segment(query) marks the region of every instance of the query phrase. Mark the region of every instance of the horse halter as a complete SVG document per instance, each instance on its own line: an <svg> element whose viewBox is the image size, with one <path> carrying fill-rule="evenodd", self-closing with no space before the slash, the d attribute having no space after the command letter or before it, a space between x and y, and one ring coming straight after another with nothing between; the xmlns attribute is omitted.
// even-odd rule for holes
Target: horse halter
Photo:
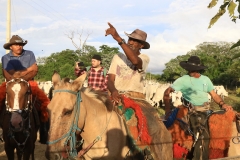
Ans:
<svg viewBox="0 0 240 160"><path fill-rule="evenodd" d="M5 102L6 108L6 112L11 115L10 120L8 135L8 137L14 141L17 145L20 150L21 154L24 152L25 146L29 137L30 137L31 127L30 118L30 114L32 111L31 101L32 97L31 96L31 92L29 83L25 80L21 78L17 78L11 80L6 83L6 98ZM26 89L26 91L22 93L24 94L24 104L23 108L20 108L18 93L22 90L20 89ZM8 105L8 95L10 91L11 89L15 94L13 106ZM15 135L18 131L19 132L23 133L24 137L22 138L24 138L22 142L19 142L19 140L17 140ZM19 84L24 83L26 88L21 88L24 87ZM17 103L16 106L19 108L13 108L15 107L15 102ZM14 84L11 86L12 82Z"/></svg>
<svg viewBox="0 0 240 160"><path fill-rule="evenodd" d="M70 127L69 131L63 135L59 138L55 140L51 141L48 141L47 144L50 145L56 143L65 138L67 139L65 141L64 144L65 147L67 152L68 152L68 156L75 158L77 157L76 142L76 131L78 131L82 132L82 129L78 127L78 122L79 118L78 115L80 115L80 103L82 100L80 91L75 92L71 90L66 90L62 89L64 90L54 90L54 93L59 92L68 92L68 93L76 95L77 99L76 101L76 105L74 107L74 112L73 110L74 116L74 117L72 125ZM69 150L67 149L67 145L69 144Z"/></svg>
<svg viewBox="0 0 240 160"><path fill-rule="evenodd" d="M13 79L7 82L6 85L6 98L5 100L6 110L10 112L14 111L18 111L20 114L21 112L24 108L24 110L31 110L32 108L30 107L30 103L32 98L31 96L31 92L29 83L25 80L21 78L15 78L17 79ZM8 86L12 83L16 84L20 85L21 84L19 83L24 83L26 84L28 88L25 94L26 97L27 95L27 102L25 106L24 105L23 109L14 109L14 108L14 106L10 106L9 107L8 100L8 89L7 91ZM18 93L21 89L21 86L20 86L20 90L18 87ZM13 107L12 109L11 107L12 107Z"/></svg>

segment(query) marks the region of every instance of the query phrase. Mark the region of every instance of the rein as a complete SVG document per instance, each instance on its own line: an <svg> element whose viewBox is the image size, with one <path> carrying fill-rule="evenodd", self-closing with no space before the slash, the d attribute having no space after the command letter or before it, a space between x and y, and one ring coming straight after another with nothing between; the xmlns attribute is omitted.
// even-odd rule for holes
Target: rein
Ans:
<svg viewBox="0 0 240 160"><path fill-rule="evenodd" d="M74 107L74 111L73 112L75 113L73 122L68 132L61 137L53 141L49 141L46 143L50 145L56 143L65 138L66 138L65 143L64 141L64 146L68 146L67 145L69 141L70 148L70 151L67 150L68 154L72 157L76 157L77 156L76 143L76 137L75 133L78 129L78 131L82 131L83 130L78 127L78 120L80 112L80 102L82 101L80 91L76 92L69 90L56 90L53 92L67 92L73 94L77 96L77 107Z"/></svg>
<svg viewBox="0 0 240 160"><path fill-rule="evenodd" d="M29 137L30 137L31 128L30 115L32 111L32 97L29 82L21 78L15 78L17 79L13 79L7 82L6 81L6 91L9 84L12 83L19 84L22 82L26 84L28 88L26 94L25 92L25 96L27 96L27 99L26 106L23 107L23 109L17 109L17 110L10 107L8 103L8 97L7 90L6 93L5 105L6 107L6 112L11 114L12 117L12 113L15 112L21 115L23 122L23 126L20 128L24 130L20 132L23 132L25 136L25 140L21 143L18 141L16 139L15 135L16 131L15 131L10 127L9 126L9 131L8 135L11 139L15 140L14 141L17 145L22 155L24 152L25 146ZM27 118L23 117L22 112L25 111L27 112ZM25 122L28 122L28 124L27 128L25 128ZM26 121L27 120L29 121ZM11 122L10 123L11 125Z"/></svg>
<svg viewBox="0 0 240 160"><path fill-rule="evenodd" d="M80 112L80 102L82 101L80 91L76 92L69 90L54 90L54 94L56 92L67 92L73 94L77 96L77 107L74 108L74 112L75 112L73 123L68 132L61 137L53 141L48 142L46 143L50 145L56 143L65 138L66 138L64 145L65 147L70 141L70 151L69 153L66 146L66 149L67 151L70 156L74 158L79 157L81 157L91 149L93 145L102 139L102 136L106 131L111 119L113 111L112 111L110 116L107 122L106 126L102 132L94 139L92 143L88 145L89 146L84 149L83 149L78 153L77 154L76 145L76 136L75 134L76 130L81 131L83 130L77 127L79 126L77 125Z"/></svg>

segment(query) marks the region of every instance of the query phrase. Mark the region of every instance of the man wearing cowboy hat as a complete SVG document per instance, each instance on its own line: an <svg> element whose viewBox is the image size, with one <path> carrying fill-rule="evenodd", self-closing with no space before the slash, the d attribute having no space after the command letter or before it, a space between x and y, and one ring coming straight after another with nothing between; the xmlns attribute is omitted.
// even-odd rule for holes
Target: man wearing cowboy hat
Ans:
<svg viewBox="0 0 240 160"><path fill-rule="evenodd" d="M121 53L117 54L112 59L108 74L109 75L108 82L108 88L111 94L111 97L114 107L116 107L120 114L127 113L128 109L128 106L132 106L130 108L134 110L135 116L134 115L130 117L130 120L125 120L130 123L126 123L127 127L130 128L137 125L133 121L134 117L138 119L138 122L143 121L144 117L146 118L147 125L141 126L142 128L138 130L146 129L148 134L152 139L151 144L155 145L147 145L136 136L141 136L141 131L137 134L130 129L129 132L133 139L137 139L135 145L142 145L146 147L139 155L139 160L143 155L142 159L152 159L153 156L155 160L156 159L163 159L163 157L168 159L172 159L172 150L166 148L172 148L172 143L168 142L172 140L171 135L163 124L156 115L158 115L157 111L146 101L144 93L144 78L149 61L149 57L145 54L140 53L141 49L150 49L150 44L146 41L147 37L147 33L139 29L135 29L131 34L125 33L128 37L128 41L127 42L119 36L115 28L108 22L109 27L106 31L106 35L110 35L116 40L123 50L125 54ZM164 139L160 139L160 133L164 133ZM154 127L154 129L150 129L150 125ZM118 107L118 106L122 106L122 109Z"/></svg>
<svg viewBox="0 0 240 160"><path fill-rule="evenodd" d="M2 62L3 74L6 79L6 81L8 81L14 78L14 74L16 71L20 72L20 78L25 79L23 80L29 81L33 79L36 75L38 71L38 67L37 65L35 56L33 52L28 50L24 50L23 48L27 43L27 41L22 39L21 37L17 35L13 35L9 42L3 45L3 48L10 51L9 53L4 55L2 58ZM40 122L37 119L37 125L39 125L39 123L41 123L40 132L40 142L45 144L47 140L47 136L41 136L43 135L47 135L47 129L44 128L46 123L48 122ZM40 92L42 93L43 97L37 96L41 103L43 103L43 101L46 106L45 105L44 112L47 107L47 104L49 103L44 102L44 100L48 99L44 92L40 88L36 87L36 91L32 94L34 94L38 93L39 96ZM36 112L32 112L37 115L34 117L39 117L38 116ZM40 112L39 115L41 114Z"/></svg>
<svg viewBox="0 0 240 160"><path fill-rule="evenodd" d="M146 98L143 94L144 89L143 78L145 74L147 67L149 63L149 57L145 54L140 53L141 49L150 49L150 43L146 42L147 34L143 31L139 29L134 30L131 34L124 33L128 36L127 44L119 35L115 28L108 22L109 27L106 31L106 36L111 35L118 43L122 48L125 54L120 53L114 56L111 63L108 74L109 75L108 82L108 88L111 93L112 98L114 102L119 103L119 92L125 92L127 91L139 93L142 98Z"/></svg>
<svg viewBox="0 0 240 160"><path fill-rule="evenodd" d="M205 159L209 159L208 150L209 152L208 146L209 142L208 123L204 123L209 115L210 111L209 112L210 105L208 102L208 94L210 94L213 100L223 109L227 111L232 109L231 105L226 104L220 96L215 93L213 84L210 79L206 76L200 74L203 70L207 68L207 67L201 64L200 58L196 56L192 56L186 61L181 61L179 65L189 73L181 77L174 81L174 82L170 87L166 89L164 93L165 115L167 121L171 119L172 113L175 111L171 111L170 106L171 101L170 100L170 93L176 91L182 91L182 98L183 105L178 107L179 109L188 107L188 113L198 113L198 115L193 114L189 114L189 119L191 126L190 126L195 136L197 132L199 132L194 124L199 123L195 121L199 121L206 126L201 126L206 129L202 131L202 135L199 135L199 137L203 137L202 141L197 138L195 140L196 142L194 146L193 158L194 160ZM168 125L166 121L166 126ZM177 133L172 133L175 134Z"/></svg>
<svg viewBox="0 0 240 160"><path fill-rule="evenodd" d="M23 47L23 46L27 44L27 43L26 39L25 42L21 37L17 35L13 35L9 42L3 45L4 49L9 50L10 50L10 52L2 57L3 74L7 81L11 80L13 78L13 74L17 71L20 71L20 78L22 78L28 81L29 80L33 79L36 75L38 71L38 68L36 62L35 56L33 52L28 50L24 50Z"/></svg>

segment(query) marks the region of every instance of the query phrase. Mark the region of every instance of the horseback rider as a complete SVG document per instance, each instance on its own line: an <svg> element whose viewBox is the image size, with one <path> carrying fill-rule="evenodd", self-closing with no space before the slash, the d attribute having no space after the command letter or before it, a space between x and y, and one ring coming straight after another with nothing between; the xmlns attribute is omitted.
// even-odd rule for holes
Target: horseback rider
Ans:
<svg viewBox="0 0 240 160"><path fill-rule="evenodd" d="M145 54L140 53L141 49L150 49L150 44L146 41L147 35L144 31L137 29L130 34L125 33L128 37L127 44L119 35L115 28L108 22L109 27L106 31L106 36L111 35L118 43L122 48L125 54L120 53L114 56L111 63L108 74L109 75L108 82L108 88L111 93L112 99L115 103L118 103L120 99L120 95L119 92L134 92L138 94L141 98L145 98L145 95L143 94L144 88L143 80L145 75L146 70L149 63L149 57Z"/></svg>
<svg viewBox="0 0 240 160"><path fill-rule="evenodd" d="M138 120L137 125L142 126L137 128L138 132L137 136L135 131L130 131L130 135L132 135L132 139L135 139L133 146L137 146L139 152L139 147L142 155L146 159L163 159L164 156L169 157L164 159L172 159L172 150L166 149L164 148L172 148L172 143L166 143L171 141L171 136L164 125L159 119L158 115L155 109L146 101L144 93L144 77L149 63L149 59L148 55L141 53L141 49L150 49L150 44L146 41L147 37L147 33L139 29L135 29L131 34L124 33L129 37L127 42L121 38L116 30L112 25L113 24L108 23L109 27L106 31L106 36L110 35L116 40L123 50L125 54L121 53L117 54L112 59L108 74L109 76L107 85L109 90L111 94L112 101L116 108L119 109L122 116L125 120L129 131L132 126L135 126L134 122L128 119L128 114L127 113L131 112L133 108L135 116L130 117L137 117ZM166 137L163 140L160 136ZM139 135L141 140L139 142Z"/></svg>
<svg viewBox="0 0 240 160"><path fill-rule="evenodd" d="M32 90L32 94L37 96L37 97L41 102L41 108L39 108L41 111L41 120L45 123L48 119L47 106L49 102L49 100L42 90L38 88L36 82L32 81L36 75L38 71L38 67L37 65L35 56L33 52L29 50L24 50L23 47L27 44L27 40L23 40L20 36L16 35L13 35L9 42L3 45L4 49L9 50L10 50L10 52L2 57L2 66L3 74L7 82L8 81L14 78L14 74L15 72L19 72L20 74L19 78L21 78L27 81L28 81L31 86ZM46 140L42 140L41 137L39 142L45 143ZM39 123L39 118L36 118L36 122ZM41 136L43 134L48 135L45 133L41 134L41 130L40 132ZM37 113L35 116L38 117ZM3 86L3 85L1 87L5 88Z"/></svg>
<svg viewBox="0 0 240 160"><path fill-rule="evenodd" d="M214 90L213 84L210 79L206 76L201 74L203 70L207 68L206 66L202 65L200 60L198 56L192 56L186 61L181 61L179 65L189 73L181 77L174 81L174 83L170 87L165 90L164 94L165 114L167 120L172 113L170 105L171 101L170 100L170 93L176 91L181 91L183 99L183 105L188 108L188 113L199 113L197 114L190 114L189 119L190 124L192 124L191 127L194 137L194 144L193 159L199 160L200 159L208 159L209 153L208 144L209 146L209 135L207 119L209 115L210 111L210 105L208 102L208 94L210 94L212 98L222 109L227 111L232 110L232 107L224 102L224 101ZM199 128L194 126L199 122L206 126L202 126L201 131L199 131ZM198 132L201 132L199 136ZM201 138L203 140L197 140Z"/></svg>

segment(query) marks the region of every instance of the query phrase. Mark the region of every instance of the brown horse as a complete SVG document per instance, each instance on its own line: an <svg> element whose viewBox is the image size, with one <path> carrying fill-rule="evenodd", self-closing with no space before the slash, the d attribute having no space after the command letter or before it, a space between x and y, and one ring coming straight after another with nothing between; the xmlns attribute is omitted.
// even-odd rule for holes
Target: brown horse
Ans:
<svg viewBox="0 0 240 160"><path fill-rule="evenodd" d="M35 143L37 136L37 132L38 128L35 123L33 112L37 112L32 108L32 102L31 91L29 83L23 79L18 78L14 78L6 83L6 97L5 104L1 109L1 126L3 131L4 147L7 156L9 160L14 160L14 151L16 148L18 160L29 160L31 155L32 160L34 160L34 155Z"/></svg>
<svg viewBox="0 0 240 160"><path fill-rule="evenodd" d="M179 159L187 158L194 159L214 159L227 157L232 156L237 156L234 152L237 148L240 142L238 134L236 132L236 111L229 111L225 112L224 110L212 111L207 114L204 112L189 112L187 107L180 106L174 110L172 116L175 115L176 117L172 117L173 122L172 126L167 123L168 129L171 133L173 138L174 149L174 158ZM234 137L235 141L235 144L231 142ZM190 117L188 121L188 117Z"/></svg>
<svg viewBox="0 0 240 160"><path fill-rule="evenodd" d="M86 75L82 75L71 83L70 84L66 78L61 81L59 74L53 74L53 83L55 91L54 96L48 106L50 113L50 126L48 144L46 151L46 158L50 159L75 158L88 160L93 159L119 160L126 159L140 159L131 155L131 146L129 146L129 137L127 131L126 124L121 116L113 110L113 106L109 97L105 93L94 91L88 88L81 88ZM154 159L168 160L172 158L172 150L171 137L165 126L161 123L162 125L157 126L154 130L152 125L150 131L157 133L164 132L169 136L165 138L171 142L167 144L154 144L157 145L165 146L160 149L154 148L156 149L153 155ZM79 153L76 149L76 140L78 135L80 135L84 141L82 148L83 148ZM157 138L159 143L163 137L158 136ZM157 155L158 151L160 154Z"/></svg>

